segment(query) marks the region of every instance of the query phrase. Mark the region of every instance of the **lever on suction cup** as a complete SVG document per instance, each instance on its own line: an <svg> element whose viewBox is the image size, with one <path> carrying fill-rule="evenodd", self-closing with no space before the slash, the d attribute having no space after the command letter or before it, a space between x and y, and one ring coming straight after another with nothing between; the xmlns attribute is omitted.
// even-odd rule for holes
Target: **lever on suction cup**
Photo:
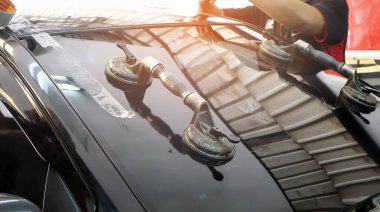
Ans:
<svg viewBox="0 0 380 212"><path fill-rule="evenodd" d="M133 65L135 64L137 60L135 56L129 51L127 47L127 43L123 41L117 41L117 44L116 42L117 47L118 47L124 51L126 57L125 60L129 65Z"/></svg>

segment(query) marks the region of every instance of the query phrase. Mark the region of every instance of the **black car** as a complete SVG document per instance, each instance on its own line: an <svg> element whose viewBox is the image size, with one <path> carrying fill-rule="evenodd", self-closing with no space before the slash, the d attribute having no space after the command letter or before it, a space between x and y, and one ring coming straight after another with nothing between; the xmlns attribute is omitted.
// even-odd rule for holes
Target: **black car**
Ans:
<svg viewBox="0 0 380 212"><path fill-rule="evenodd" d="M2 101L1 135L0 192L4 193L4 207L23 207L14 195L25 198L23 203L43 211L306 211L336 211L351 207L369 210L378 206L376 194L380 192L379 147L379 110L363 115L342 106L338 107L304 93L300 88L281 82L276 71L262 71L266 67L258 57L257 50L243 45L251 40L266 41L260 28L231 20L210 18L204 21L178 16L158 14L143 14L129 11L115 12L109 15L83 11L80 15L56 14L49 16L38 15L15 18L12 24L1 30L0 96ZM311 80L294 75L298 82L319 88L327 99L335 99L346 82L346 78L321 72ZM266 34L279 44L285 44L280 39Z"/></svg>

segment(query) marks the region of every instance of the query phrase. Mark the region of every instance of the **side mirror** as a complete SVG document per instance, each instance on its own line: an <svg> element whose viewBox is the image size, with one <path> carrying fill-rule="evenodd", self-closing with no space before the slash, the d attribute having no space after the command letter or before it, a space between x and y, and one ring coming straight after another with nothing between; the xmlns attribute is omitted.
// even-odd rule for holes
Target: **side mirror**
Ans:
<svg viewBox="0 0 380 212"><path fill-rule="evenodd" d="M36 205L29 201L20 197L8 194L2 193L0 193L0 211L17 212L41 212L41 211Z"/></svg>

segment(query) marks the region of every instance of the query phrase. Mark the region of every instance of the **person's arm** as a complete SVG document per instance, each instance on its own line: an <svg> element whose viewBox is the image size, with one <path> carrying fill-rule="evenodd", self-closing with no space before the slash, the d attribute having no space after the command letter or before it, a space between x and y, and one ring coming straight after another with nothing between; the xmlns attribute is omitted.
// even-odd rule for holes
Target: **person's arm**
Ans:
<svg viewBox="0 0 380 212"><path fill-rule="evenodd" d="M257 7L265 12L270 16L279 22L292 29L308 35L320 35L324 33L325 22L323 16L318 9L300 0L249 0Z"/></svg>
<svg viewBox="0 0 380 212"><path fill-rule="evenodd" d="M332 45L337 44L343 41L347 38L348 30L348 17L349 9L346 0L324 0L312 5L319 10L323 16L325 21L325 25L323 34L315 36L316 41L322 43L326 43Z"/></svg>
<svg viewBox="0 0 380 212"><path fill-rule="evenodd" d="M218 16L222 16L223 14L222 10L219 8L214 4L215 0L199 0L198 3L198 12L201 13L210 14Z"/></svg>
<svg viewBox="0 0 380 212"><path fill-rule="evenodd" d="M214 4L215 0L199 0L198 13L199 11L200 15L201 19L205 19L206 17L201 15L203 14L201 13L209 14L217 16L223 16L243 21L259 26L264 28L268 17L268 15L261 11L261 10L254 6L249 6L242 8L225 8L221 9L219 8Z"/></svg>

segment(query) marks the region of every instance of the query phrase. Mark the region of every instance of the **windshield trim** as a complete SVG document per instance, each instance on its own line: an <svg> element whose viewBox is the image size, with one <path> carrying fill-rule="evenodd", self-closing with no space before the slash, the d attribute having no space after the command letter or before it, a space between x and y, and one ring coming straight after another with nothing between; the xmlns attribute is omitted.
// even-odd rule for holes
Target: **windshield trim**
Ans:
<svg viewBox="0 0 380 212"><path fill-rule="evenodd" d="M248 24L240 23L223 22L205 21L192 21L188 22L180 22L158 23L136 24L132 24L112 26L100 27L76 28L71 28L51 30L43 30L38 33L47 33L51 35L56 35L76 33L87 32L93 32L104 31L117 30L115 31L122 30L135 29L156 28L179 27L183 27L206 26L244 26L252 28L259 31L263 29L256 26ZM21 38L26 36L30 36L30 34L23 34L16 37Z"/></svg>
<svg viewBox="0 0 380 212"><path fill-rule="evenodd" d="M244 21L233 19L228 17L218 16L211 16L217 18L222 18L227 20L225 21L196 20L197 16L196 16L190 21L171 22L165 23L145 23L137 24L113 25L101 27L88 27L70 28L47 30L42 30L37 33L47 33L52 36L57 35L71 34L80 33L94 32L111 31L117 31L133 29L151 29L156 28L179 27L187 27L210 26L240 26L249 28L253 30L267 35L272 39L282 42L283 39L269 32L265 32L263 28ZM21 34L17 35L17 38L20 39L30 38L32 34L30 33L28 34Z"/></svg>

